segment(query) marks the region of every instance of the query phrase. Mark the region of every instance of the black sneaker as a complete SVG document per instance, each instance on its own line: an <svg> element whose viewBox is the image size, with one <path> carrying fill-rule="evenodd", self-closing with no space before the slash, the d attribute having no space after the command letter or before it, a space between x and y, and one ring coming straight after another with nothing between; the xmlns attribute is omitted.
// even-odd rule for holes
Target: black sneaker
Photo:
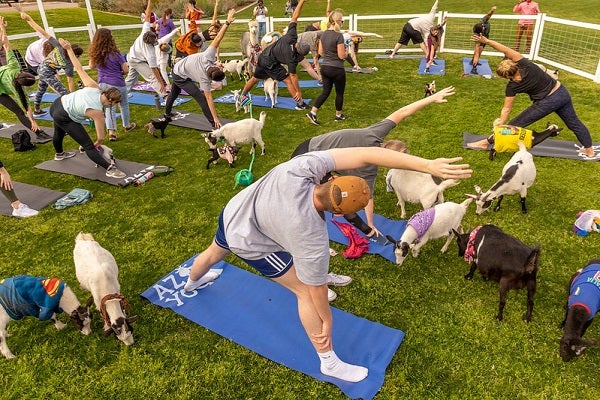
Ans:
<svg viewBox="0 0 600 400"><path fill-rule="evenodd" d="M478 74L477 66L473 66L470 72L470 74Z"/></svg>
<svg viewBox="0 0 600 400"><path fill-rule="evenodd" d="M298 102L295 107L296 110L305 110L309 109L309 105L307 104L303 101L299 102Z"/></svg>
<svg viewBox="0 0 600 400"><path fill-rule="evenodd" d="M341 115L336 115L335 120L336 121L343 121L347 119L347 117L343 114L339 114Z"/></svg>
<svg viewBox="0 0 600 400"><path fill-rule="evenodd" d="M39 129L39 130L35 132L37 138L41 140L53 139L51 138L53 137L49 135L44 132L43 130Z"/></svg>
<svg viewBox="0 0 600 400"><path fill-rule="evenodd" d="M311 112L310 112L306 114L307 118L309 119L311 123L317 126L321 125L320 124L318 121L317 116Z"/></svg>
<svg viewBox="0 0 600 400"><path fill-rule="evenodd" d="M34 110L33 112L33 116L36 117L44 116L44 115L48 114L48 112L40 109L41 110Z"/></svg>

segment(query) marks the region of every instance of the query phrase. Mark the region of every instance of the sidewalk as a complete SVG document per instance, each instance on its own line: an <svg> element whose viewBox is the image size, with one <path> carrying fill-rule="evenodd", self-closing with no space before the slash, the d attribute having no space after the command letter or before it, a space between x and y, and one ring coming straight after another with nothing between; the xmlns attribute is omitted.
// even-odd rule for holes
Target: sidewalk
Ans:
<svg viewBox="0 0 600 400"><path fill-rule="evenodd" d="M78 8L79 6L77 2L66 2L52 1L48 2L44 1L43 6L45 10L51 9L70 8ZM19 2L24 12L33 11L38 11L38 5L35 1L33 2ZM16 8L4 3L0 3L0 13L4 13L17 12Z"/></svg>

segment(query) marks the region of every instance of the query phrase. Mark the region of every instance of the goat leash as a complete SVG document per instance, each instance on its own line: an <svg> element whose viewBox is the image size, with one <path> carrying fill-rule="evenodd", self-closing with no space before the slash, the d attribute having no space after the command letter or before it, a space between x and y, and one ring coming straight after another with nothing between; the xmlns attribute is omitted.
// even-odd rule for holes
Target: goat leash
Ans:
<svg viewBox="0 0 600 400"><path fill-rule="evenodd" d="M112 293L114 294L109 294L103 297L101 301L100 308L100 312L103 320L107 325L111 326L110 319L106 310L106 301L114 299L119 299L122 310L129 311L129 304L126 298L122 295L118 293Z"/></svg>

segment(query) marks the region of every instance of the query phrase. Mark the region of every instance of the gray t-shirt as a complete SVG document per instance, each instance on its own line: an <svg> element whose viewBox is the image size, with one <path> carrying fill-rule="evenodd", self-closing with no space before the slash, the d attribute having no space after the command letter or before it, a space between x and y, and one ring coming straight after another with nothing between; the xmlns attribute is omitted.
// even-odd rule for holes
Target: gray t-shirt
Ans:
<svg viewBox="0 0 600 400"><path fill-rule="evenodd" d="M172 72L183 78L186 78L199 83L199 88L205 92L210 92L211 88L211 80L207 75L208 68L215 65L216 61L216 55L217 49L213 46L209 46L207 49L199 53L192 54L185 57L175 64Z"/></svg>
<svg viewBox="0 0 600 400"><path fill-rule="evenodd" d="M231 251L241 257L251 260L261 259L274 252L286 251L292 255L298 278L305 284L315 286L326 284L329 264L329 245L327 229L323 214L316 210L313 199L314 188L327 173L335 169L334 159L326 152L313 152L301 155L277 166L260 179L234 196L225 207L223 217L225 236Z"/></svg>
<svg viewBox="0 0 600 400"><path fill-rule="evenodd" d="M325 30L321 36L321 41L323 53L323 60L322 65L327 66L339 68L344 68L344 59L340 59L338 55L337 48L338 44L343 44L344 42L343 34L339 32L332 30Z"/></svg>
<svg viewBox="0 0 600 400"><path fill-rule="evenodd" d="M385 138L396 125L392 120L385 119L369 127L358 129L344 129L321 135L312 138L309 142L308 151L314 151L331 149L336 148L359 147L379 147ZM361 177L365 179L371 190L371 196L373 196L376 177L377 177L378 167L372 165L356 169L335 171L341 175L351 175Z"/></svg>

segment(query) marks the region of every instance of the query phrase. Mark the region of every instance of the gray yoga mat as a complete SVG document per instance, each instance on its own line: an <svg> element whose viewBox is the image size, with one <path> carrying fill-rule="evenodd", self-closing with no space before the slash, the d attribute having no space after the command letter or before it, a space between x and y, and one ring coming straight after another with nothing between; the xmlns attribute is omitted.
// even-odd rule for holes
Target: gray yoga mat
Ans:
<svg viewBox="0 0 600 400"><path fill-rule="evenodd" d="M18 198L22 203L27 204L31 209L40 210L53 203L67 193L64 192L56 191L28 184L13 181L14 191ZM13 208L7 198L2 195L0 195L0 214L11 217Z"/></svg>
<svg viewBox="0 0 600 400"><path fill-rule="evenodd" d="M181 127L188 128L209 132L213 130L212 126L203 114L189 113L181 113L182 117L178 118L172 120L169 124L170 125ZM221 118L219 119L223 125L235 121L227 119ZM168 130L169 129L165 130L165 134L167 134ZM155 121L158 119L152 119Z"/></svg>
<svg viewBox="0 0 600 400"><path fill-rule="evenodd" d="M356 71L354 70L350 67L345 67L345 71L349 73L359 73L368 74L372 73L377 70L371 68L361 68L360 70Z"/></svg>
<svg viewBox="0 0 600 400"><path fill-rule="evenodd" d="M73 175L88 179L101 181L112 185L124 187L128 186L135 178L144 174L150 166L146 164L116 159L116 167L127 174L127 177L120 179L108 177L105 174L106 170L101 167L97 167L94 162L89 159L85 153L80 153L78 149L68 151L76 152L76 156L59 161L51 160L43 162L34 167L38 169L67 174Z"/></svg>
<svg viewBox="0 0 600 400"><path fill-rule="evenodd" d="M580 160L584 160L578 153L577 143L568 141L553 139L548 139L528 150L529 152L535 156L562 158ZM487 136L477 135L467 132L463 132L463 148L467 149L467 143L470 143L487 138ZM470 149L473 150L484 150L482 149ZM594 143L595 147L599 143ZM599 150L596 150L597 155Z"/></svg>
<svg viewBox="0 0 600 400"><path fill-rule="evenodd" d="M0 137L10 139L12 139L12 134L20 130L25 130L29 133L32 143L41 144L46 143L52 140L52 138L44 139L38 139L37 136L30 131L24 126L20 124L11 122L4 122L0 124ZM46 132L51 137L53 133L51 128L44 127L40 126L40 128Z"/></svg>

